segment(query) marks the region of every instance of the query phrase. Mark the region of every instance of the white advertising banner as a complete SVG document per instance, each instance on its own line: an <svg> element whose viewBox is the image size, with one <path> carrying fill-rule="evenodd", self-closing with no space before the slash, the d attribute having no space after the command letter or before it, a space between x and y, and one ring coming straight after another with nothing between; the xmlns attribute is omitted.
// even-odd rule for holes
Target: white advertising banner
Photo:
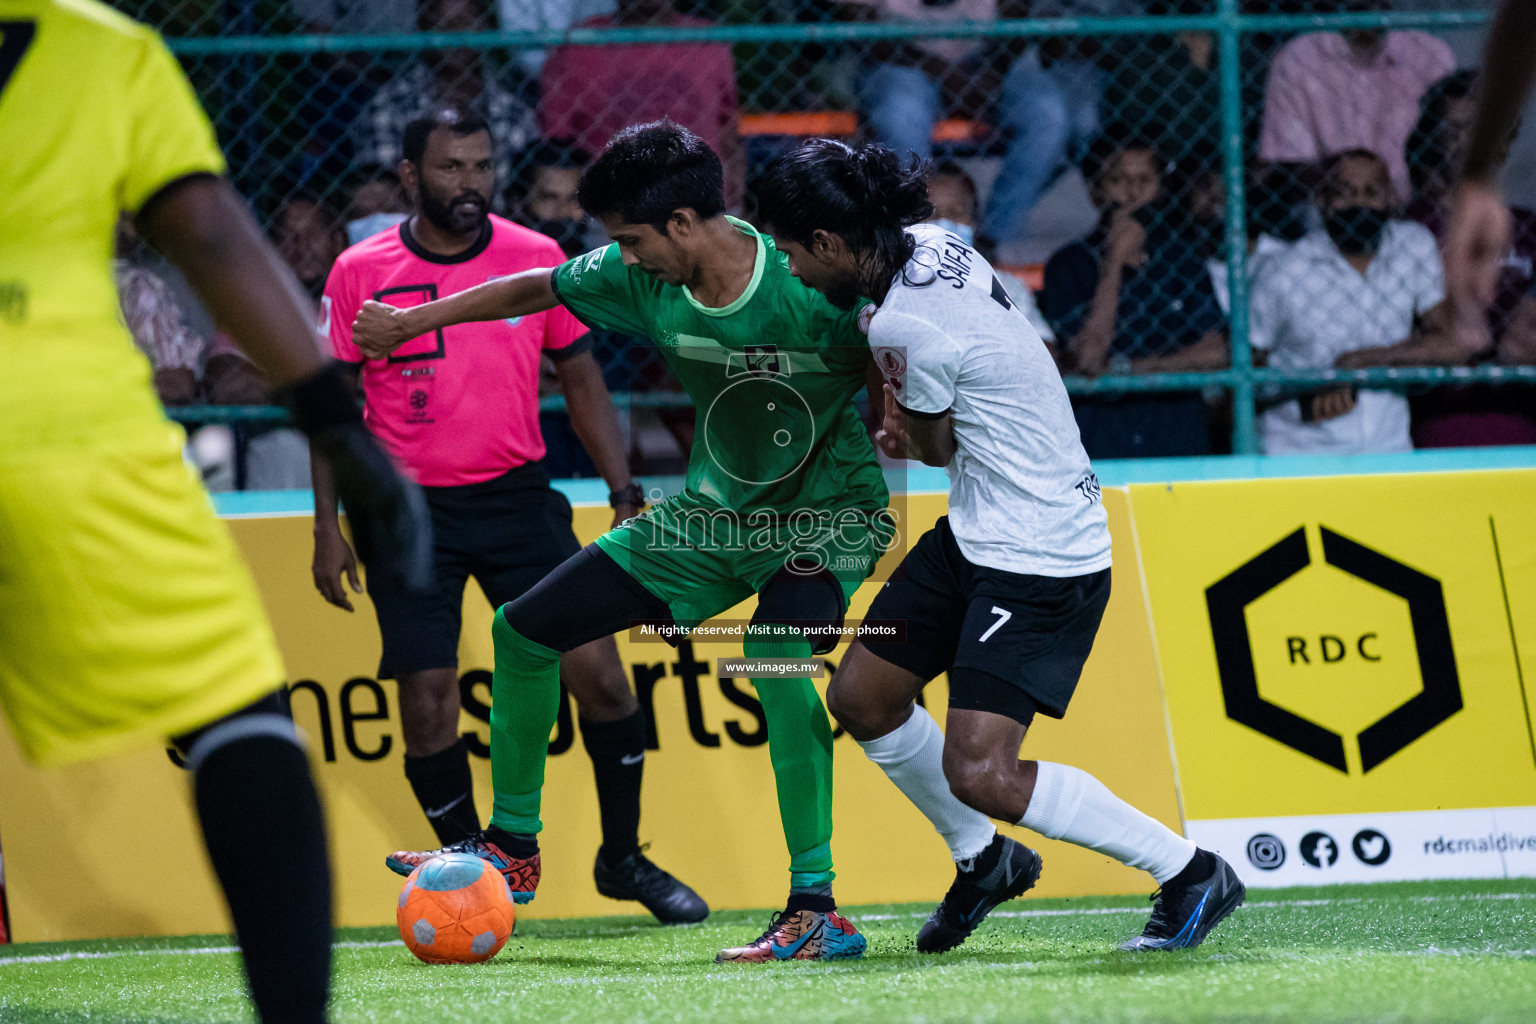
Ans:
<svg viewBox="0 0 1536 1024"><path fill-rule="evenodd" d="M1247 886L1262 887L1434 879L1536 877L1536 807L1517 807L1187 821L1187 835L1203 847L1219 853L1235 867Z"/></svg>

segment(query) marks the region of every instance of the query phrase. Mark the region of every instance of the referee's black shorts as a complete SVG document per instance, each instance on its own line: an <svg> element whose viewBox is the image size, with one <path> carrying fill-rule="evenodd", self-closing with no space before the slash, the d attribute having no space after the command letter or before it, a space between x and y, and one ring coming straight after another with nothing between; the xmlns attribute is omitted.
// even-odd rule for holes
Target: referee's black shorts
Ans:
<svg viewBox="0 0 1536 1024"><path fill-rule="evenodd" d="M581 547L572 530L572 508L564 495L551 487L544 466L531 462L488 481L460 486L423 488L433 524L436 584L429 592L418 594L392 589L370 577L367 586L380 626L382 649L379 678L384 679L433 668L457 668L463 594L467 578L473 575L494 608L516 599Z"/></svg>
<svg viewBox="0 0 1536 1024"><path fill-rule="evenodd" d="M875 655L928 681L947 670L950 681L950 707L1001 714L1028 725L1037 712L1058 719L1064 715L1092 646L1110 594L1110 569L1063 578L1013 573L972 563L962 554L946 516L920 538L869 607L867 620L905 623L905 638L897 642L860 635L860 642Z"/></svg>

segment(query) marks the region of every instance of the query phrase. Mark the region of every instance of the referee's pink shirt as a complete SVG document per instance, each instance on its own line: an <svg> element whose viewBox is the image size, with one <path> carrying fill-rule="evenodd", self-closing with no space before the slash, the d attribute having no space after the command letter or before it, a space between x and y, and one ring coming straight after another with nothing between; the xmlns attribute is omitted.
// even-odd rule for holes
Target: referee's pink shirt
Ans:
<svg viewBox="0 0 1536 1024"><path fill-rule="evenodd" d="M327 281L322 302L320 333L339 360L362 365L366 425L423 486L458 486L492 479L546 454L537 416L540 351L559 352L588 332L563 306L518 319L458 325L411 340L386 359L365 359L352 340L352 324L363 302L370 297L402 308L453 294L497 277L539 267L555 267L566 259L554 240L493 215L483 237L462 254L447 258L424 251L407 230L410 220L347 249L337 260Z"/></svg>

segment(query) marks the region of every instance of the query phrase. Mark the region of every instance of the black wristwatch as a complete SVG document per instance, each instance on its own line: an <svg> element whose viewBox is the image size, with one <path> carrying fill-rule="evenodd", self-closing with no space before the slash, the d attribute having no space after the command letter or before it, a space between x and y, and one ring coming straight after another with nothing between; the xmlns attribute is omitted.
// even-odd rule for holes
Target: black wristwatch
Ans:
<svg viewBox="0 0 1536 1024"><path fill-rule="evenodd" d="M610 492L609 501L611 507L617 508L623 504L637 508L643 507L645 503L644 490L638 482L633 482L627 486Z"/></svg>

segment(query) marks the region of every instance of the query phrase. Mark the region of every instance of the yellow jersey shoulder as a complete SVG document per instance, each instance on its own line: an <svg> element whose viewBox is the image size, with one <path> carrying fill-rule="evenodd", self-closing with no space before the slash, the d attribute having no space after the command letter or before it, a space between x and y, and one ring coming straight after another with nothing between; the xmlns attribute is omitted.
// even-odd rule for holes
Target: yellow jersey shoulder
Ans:
<svg viewBox="0 0 1536 1024"><path fill-rule="evenodd" d="M113 232L121 213L138 214L148 199L190 174L223 173L225 165L211 126L178 62L156 32L92 0L0 0L0 211L0 346L7 354L7 379L0 382L0 400L8 414L0 423L0 453L32 453L61 446L79 449L123 443L123 439L163 436L165 423L149 383L150 371L122 323L113 271Z"/></svg>

